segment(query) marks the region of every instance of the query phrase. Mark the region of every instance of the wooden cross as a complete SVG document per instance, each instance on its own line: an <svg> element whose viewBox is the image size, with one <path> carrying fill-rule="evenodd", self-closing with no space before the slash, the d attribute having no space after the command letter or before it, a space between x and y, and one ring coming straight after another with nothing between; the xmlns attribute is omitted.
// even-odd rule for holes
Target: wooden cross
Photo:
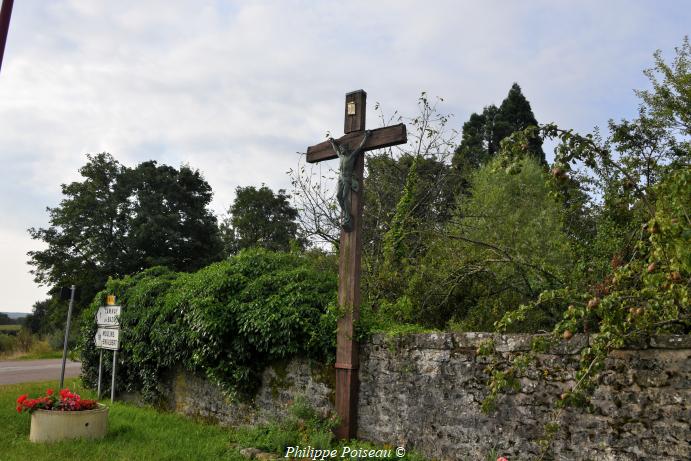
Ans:
<svg viewBox="0 0 691 461"><path fill-rule="evenodd" d="M359 365L358 345L354 337L354 322L359 318L360 298L360 277L362 242L362 230L364 151L387 147L407 142L406 126L401 124L370 131L355 164L353 177L361 186L352 191L351 202L352 231L341 230L340 240L338 302L344 314L338 321L336 364L336 410L341 423L334 432L339 439L348 439L356 437L357 419L358 369ZM366 93L362 89L346 94L344 135L335 142L352 150L360 146L365 135ZM330 141L325 141L307 148L307 162L312 163L338 158Z"/></svg>

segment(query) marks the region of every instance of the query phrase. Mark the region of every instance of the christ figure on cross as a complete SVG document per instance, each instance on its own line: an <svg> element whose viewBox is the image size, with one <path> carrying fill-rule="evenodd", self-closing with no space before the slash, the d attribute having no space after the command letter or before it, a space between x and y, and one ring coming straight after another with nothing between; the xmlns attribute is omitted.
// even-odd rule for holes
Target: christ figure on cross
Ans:
<svg viewBox="0 0 691 461"><path fill-rule="evenodd" d="M354 177L355 164L359 155L363 152L363 148L370 134L370 130L366 130L361 142L356 149L350 150L331 137L328 139L333 149L340 159L338 183L337 188L337 199L341 209L341 226L346 232L350 232L352 228L351 197L353 192L357 193L359 190L359 183L358 179Z"/></svg>
<svg viewBox="0 0 691 461"><path fill-rule="evenodd" d="M402 124L365 131L365 113L366 94L362 89L346 94L344 135L336 141L332 138L307 148L306 162L313 163L336 158L340 160L337 198L342 210L342 226L339 247L339 269L338 302L344 313L338 322L336 361L336 386L335 405L340 424L334 431L339 439L348 439L356 436L359 356L354 323L359 318L360 296L360 276L362 245L362 231L364 152L405 143L407 142L406 126Z"/></svg>

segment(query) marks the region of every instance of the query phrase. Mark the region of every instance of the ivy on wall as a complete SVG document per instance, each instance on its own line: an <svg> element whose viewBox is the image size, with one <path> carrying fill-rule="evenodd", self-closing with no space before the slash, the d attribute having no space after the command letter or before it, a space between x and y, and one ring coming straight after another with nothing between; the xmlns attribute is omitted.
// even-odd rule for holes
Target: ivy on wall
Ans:
<svg viewBox="0 0 691 461"><path fill-rule="evenodd" d="M255 249L243 251L236 256L192 273L176 273L160 267L152 268L132 276L108 281L105 289L97 295L82 317L80 341L84 380L94 386L98 375L99 351L93 346L96 329L95 312L103 305L107 294L114 294L122 307L119 361L117 373L118 388L130 391L140 391L147 401L154 402L165 392L164 381L165 373L178 366L202 374L222 387L230 397L248 397L258 388L262 371L270 362L298 355L331 361L335 348L337 277L332 264L325 263L322 256L276 252ZM110 360L104 360L104 368L109 369Z"/></svg>

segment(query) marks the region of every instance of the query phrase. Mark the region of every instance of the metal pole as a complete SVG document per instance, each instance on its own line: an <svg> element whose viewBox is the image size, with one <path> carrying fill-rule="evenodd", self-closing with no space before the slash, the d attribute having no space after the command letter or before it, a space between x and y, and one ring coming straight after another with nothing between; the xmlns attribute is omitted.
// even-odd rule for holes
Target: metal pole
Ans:
<svg viewBox="0 0 691 461"><path fill-rule="evenodd" d="M72 284L71 289L71 293L69 305L68 312L64 342L63 352L61 373L60 382L60 389L62 389L64 385L64 378L66 361L67 355L68 339L71 321L71 318L75 296L76 286Z"/></svg>
<svg viewBox="0 0 691 461"><path fill-rule="evenodd" d="M103 350L104 349L100 349L99 362L98 377L97 398L99 401L101 397L101 391L102 371Z"/></svg>
<svg viewBox="0 0 691 461"><path fill-rule="evenodd" d="M113 357L112 375L111 392L111 402L112 404L114 400L115 390L116 368L116 364L117 350L114 350Z"/></svg>
<svg viewBox="0 0 691 461"><path fill-rule="evenodd" d="M1 70L4 53L5 46L7 39L11 15L13 4L13 0L3 0L1 9L0 10L0 68Z"/></svg>

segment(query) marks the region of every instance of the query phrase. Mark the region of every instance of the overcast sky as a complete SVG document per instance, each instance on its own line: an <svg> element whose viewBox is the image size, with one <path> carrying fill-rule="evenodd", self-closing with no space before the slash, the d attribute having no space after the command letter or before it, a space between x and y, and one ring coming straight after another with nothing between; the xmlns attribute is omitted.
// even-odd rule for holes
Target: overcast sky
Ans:
<svg viewBox="0 0 691 461"><path fill-rule="evenodd" d="M41 245L28 237L26 228L48 225L45 207L59 204L61 183L76 180L86 154L107 151L129 167L149 158L178 167L183 162L201 170L214 191L213 210L221 215L232 201L235 187L265 183L274 189L290 187L286 171L297 165L299 151L323 139L326 132L341 134L344 93L361 88L368 92L369 128L378 127L372 108L377 100L385 111L414 115L417 97L422 90L445 99L442 111L453 113L452 128L460 129L469 114L504 98L514 80L520 84L540 123L550 121L586 132L612 118L633 117L638 103L632 90L648 86L641 70L652 65L652 53L659 47L668 58L691 26L691 9L686 1L374 1L234 1L16 0L0 80L0 311L30 311L32 304L45 296L46 289L35 285L28 271L26 252Z"/></svg>

